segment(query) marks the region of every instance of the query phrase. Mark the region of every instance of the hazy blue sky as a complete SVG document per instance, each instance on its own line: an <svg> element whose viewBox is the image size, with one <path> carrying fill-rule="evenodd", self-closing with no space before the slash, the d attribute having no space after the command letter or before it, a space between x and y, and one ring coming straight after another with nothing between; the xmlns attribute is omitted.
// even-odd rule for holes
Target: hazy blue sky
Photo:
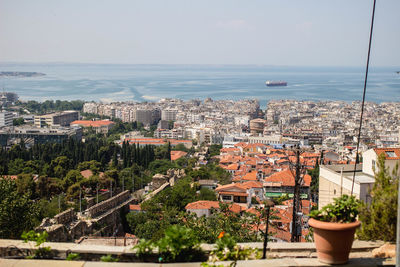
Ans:
<svg viewBox="0 0 400 267"><path fill-rule="evenodd" d="M239 1L233 0L111 0L107 1L95 0L0 0L0 62L61 62L179 64L252 64L275 65L318 65L355 66L364 65L366 60L370 22L373 0L306 0L302 1L268 0ZM400 66L400 0L378 0L377 3L371 64L375 66Z"/></svg>

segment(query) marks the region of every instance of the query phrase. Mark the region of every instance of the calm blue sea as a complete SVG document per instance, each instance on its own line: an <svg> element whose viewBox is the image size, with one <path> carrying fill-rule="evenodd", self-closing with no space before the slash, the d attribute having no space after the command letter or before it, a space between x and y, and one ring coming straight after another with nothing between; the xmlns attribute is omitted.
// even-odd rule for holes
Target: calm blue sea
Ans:
<svg viewBox="0 0 400 267"><path fill-rule="evenodd" d="M6 90L18 93L21 99L26 100L31 99L42 101L49 99L72 100L76 99L102 101L156 101L161 98L202 99L209 97L216 99L231 99L258 98L262 107L266 106L267 101L275 99L322 100L342 100L346 101L361 100L364 78L364 68L348 67L290 67L247 65L128 65L102 64L22 64L0 63L0 71L24 71L43 72L47 76L31 78L0 78L0 86ZM366 99L373 102L400 101L400 75L396 73L400 68L381 67L370 69ZM265 80L283 80L288 82L288 87L265 87Z"/></svg>

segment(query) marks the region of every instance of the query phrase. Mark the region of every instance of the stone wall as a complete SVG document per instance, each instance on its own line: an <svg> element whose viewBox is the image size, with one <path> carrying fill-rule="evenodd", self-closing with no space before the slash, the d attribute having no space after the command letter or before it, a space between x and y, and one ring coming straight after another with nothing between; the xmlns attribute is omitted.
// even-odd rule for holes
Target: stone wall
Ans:
<svg viewBox="0 0 400 267"><path fill-rule="evenodd" d="M86 199L87 203L87 208L89 208L97 204L96 202L97 200L97 196L93 196L95 197L91 197ZM102 199L103 201L109 198L110 198L110 191L106 191L108 192L103 192L99 194L99 199Z"/></svg>
<svg viewBox="0 0 400 267"><path fill-rule="evenodd" d="M64 211L54 216L55 223L58 224L67 224L75 220L76 218L76 214L73 209L74 208L70 208L70 209Z"/></svg>
<svg viewBox="0 0 400 267"><path fill-rule="evenodd" d="M129 190L125 190L127 191L122 192L115 196L109 199L99 203L87 209L85 213L90 217L93 218L117 206L128 199L129 199L130 195L130 194Z"/></svg>
<svg viewBox="0 0 400 267"><path fill-rule="evenodd" d="M160 174L157 174L153 176L152 181L152 190L156 190L161 187L161 186L167 182L168 182L168 178L164 175Z"/></svg>

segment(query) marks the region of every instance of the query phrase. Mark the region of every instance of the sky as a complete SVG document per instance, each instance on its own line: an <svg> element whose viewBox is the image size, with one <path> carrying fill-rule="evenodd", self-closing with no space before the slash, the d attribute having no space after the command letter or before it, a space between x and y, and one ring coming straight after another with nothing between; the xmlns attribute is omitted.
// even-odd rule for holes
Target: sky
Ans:
<svg viewBox="0 0 400 267"><path fill-rule="evenodd" d="M254 0L250 1L226 0L72 0L59 1L49 0L0 0L0 62L57 62L135 64L246 64L300 66L364 66L366 61L373 0L291 0ZM374 31L371 55L371 66L400 66L400 0L377 0Z"/></svg>

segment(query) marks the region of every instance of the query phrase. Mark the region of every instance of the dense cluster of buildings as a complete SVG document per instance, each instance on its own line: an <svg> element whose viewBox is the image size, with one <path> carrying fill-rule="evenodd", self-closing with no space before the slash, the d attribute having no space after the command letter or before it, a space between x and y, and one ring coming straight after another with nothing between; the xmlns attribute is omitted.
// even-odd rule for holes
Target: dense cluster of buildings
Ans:
<svg viewBox="0 0 400 267"><path fill-rule="evenodd" d="M303 140L309 144L315 144L335 150L340 153L348 146L352 146L357 140L361 106L361 102L353 102L349 103L342 101L321 101L317 102L311 101L282 100L278 101L269 101L266 112L266 118L269 123L264 130L264 134L279 133L284 137ZM363 124L363 128L361 134L361 143L365 145L364 149L373 146L381 147L399 145L400 129L400 106L396 103L380 103L366 102L364 107Z"/></svg>
<svg viewBox="0 0 400 267"><path fill-rule="evenodd" d="M109 104L95 103L84 103L83 112L98 114L120 119L125 122L131 122L135 121L148 125L152 123L158 123L158 128L155 132L155 137L159 138L190 139L195 139L200 143L222 143L224 136L230 134L241 135L243 131L249 130L249 126L250 120L256 118L260 112L259 104L257 100L242 100L238 101L228 100L213 100L209 98L203 101L197 100L184 101L177 99L164 99L157 102L133 103L113 103ZM169 123L173 121L172 128Z"/></svg>
<svg viewBox="0 0 400 267"><path fill-rule="evenodd" d="M188 139L196 140L200 144L222 144L226 147L231 147L238 142L260 143L270 145L292 146L296 145L317 147L317 149L332 150L345 159L352 160L354 155L353 150L357 140L360 112L360 102L349 103L341 101L305 101L287 100L269 101L264 115L261 111L257 100L242 100L238 101L226 100L213 100L209 98L203 101L195 100L185 101L177 99L163 99L158 102L132 103L115 103L107 104L90 102L84 105L83 111L120 119L127 122L137 121L147 125L158 123L158 128L154 133L154 137L159 138ZM361 151L366 150L371 147L395 146L399 144L400 136L400 106L396 103L378 103L366 102L364 111L363 128L361 136Z"/></svg>

